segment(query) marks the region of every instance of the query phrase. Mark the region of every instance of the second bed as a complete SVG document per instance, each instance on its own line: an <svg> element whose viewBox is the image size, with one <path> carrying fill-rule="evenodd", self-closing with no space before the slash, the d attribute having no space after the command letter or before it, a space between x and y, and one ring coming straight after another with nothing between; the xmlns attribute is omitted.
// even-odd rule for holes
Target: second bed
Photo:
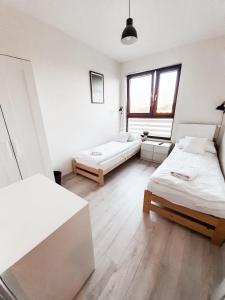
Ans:
<svg viewBox="0 0 225 300"><path fill-rule="evenodd" d="M219 245L225 240L225 184L223 175L221 171L217 155L206 151L205 155L189 153L185 152L176 145L174 149L167 159L158 168L152 175L145 193L143 210L146 212L153 211L170 220L210 237L213 243ZM182 180L171 175L171 171L175 168L183 170L194 167L198 175L192 180Z"/></svg>
<svg viewBox="0 0 225 300"><path fill-rule="evenodd" d="M139 152L141 143L140 139L132 141L124 142L112 141L102 145L82 151L76 154L72 161L73 172L84 176L96 182L101 186L105 185L104 184L104 176L115 168L120 165Z"/></svg>

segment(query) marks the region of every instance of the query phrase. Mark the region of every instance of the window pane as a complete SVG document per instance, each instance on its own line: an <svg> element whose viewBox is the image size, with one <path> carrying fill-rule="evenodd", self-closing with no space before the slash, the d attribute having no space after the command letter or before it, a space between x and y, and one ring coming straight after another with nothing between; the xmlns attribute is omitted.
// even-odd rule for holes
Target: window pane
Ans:
<svg viewBox="0 0 225 300"><path fill-rule="evenodd" d="M160 76L158 92L157 109L157 113L171 113L173 104L177 75L177 71L171 71L169 72L161 73Z"/></svg>
<svg viewBox="0 0 225 300"><path fill-rule="evenodd" d="M149 74L144 76L133 78L131 78L129 82L130 90L130 113L148 113L150 112L151 92L152 76L153 75Z"/></svg>

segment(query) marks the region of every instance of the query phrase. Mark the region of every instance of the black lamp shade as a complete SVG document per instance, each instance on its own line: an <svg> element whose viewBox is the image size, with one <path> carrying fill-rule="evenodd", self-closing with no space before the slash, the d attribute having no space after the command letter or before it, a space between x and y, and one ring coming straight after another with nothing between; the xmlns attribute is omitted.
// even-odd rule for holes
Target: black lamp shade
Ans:
<svg viewBox="0 0 225 300"><path fill-rule="evenodd" d="M137 40L138 39L137 32L133 25L133 20L132 18L128 18L126 21L126 25L125 29L124 29L122 34L121 41L124 44L129 45L135 43Z"/></svg>
<svg viewBox="0 0 225 300"><path fill-rule="evenodd" d="M219 110L225 112L225 102L222 103L222 104L216 107L216 110Z"/></svg>

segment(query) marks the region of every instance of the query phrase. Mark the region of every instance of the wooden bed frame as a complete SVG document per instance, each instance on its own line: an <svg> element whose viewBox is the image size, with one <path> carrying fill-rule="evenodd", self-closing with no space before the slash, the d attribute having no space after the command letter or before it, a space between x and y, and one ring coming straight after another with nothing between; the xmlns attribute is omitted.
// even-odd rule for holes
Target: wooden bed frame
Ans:
<svg viewBox="0 0 225 300"><path fill-rule="evenodd" d="M168 219L195 231L196 231L210 238L212 243L216 245L221 245L225 239L225 219L220 218L210 215L203 213L172 203L165 199L155 195L146 189L144 194L143 211L149 214L150 210L155 212Z"/></svg>
<svg viewBox="0 0 225 300"><path fill-rule="evenodd" d="M98 183L100 187L101 186L104 186L104 176L111 171L128 160L129 159L139 153L140 153L140 149L138 149L116 163L112 166L104 170L102 169L97 169L81 163L78 163L74 158L72 161L72 165L73 173L75 174L79 174L92 180Z"/></svg>

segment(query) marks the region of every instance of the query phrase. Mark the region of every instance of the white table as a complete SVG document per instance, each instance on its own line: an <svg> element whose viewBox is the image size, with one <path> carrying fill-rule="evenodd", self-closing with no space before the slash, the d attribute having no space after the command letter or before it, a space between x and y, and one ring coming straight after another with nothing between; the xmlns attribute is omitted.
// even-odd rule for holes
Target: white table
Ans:
<svg viewBox="0 0 225 300"><path fill-rule="evenodd" d="M172 143L170 142L162 142L154 141L148 140L150 141L146 141L142 142L141 147L141 159L161 163L168 155L172 146Z"/></svg>
<svg viewBox="0 0 225 300"><path fill-rule="evenodd" d="M87 201L70 192L41 175L35 175L33 177L4 188L0 190L0 273L3 280L13 292L19 300L29 299L56 300L68 300L73 298L93 271L94 269L94 261L92 237L89 213L89 209Z"/></svg>

